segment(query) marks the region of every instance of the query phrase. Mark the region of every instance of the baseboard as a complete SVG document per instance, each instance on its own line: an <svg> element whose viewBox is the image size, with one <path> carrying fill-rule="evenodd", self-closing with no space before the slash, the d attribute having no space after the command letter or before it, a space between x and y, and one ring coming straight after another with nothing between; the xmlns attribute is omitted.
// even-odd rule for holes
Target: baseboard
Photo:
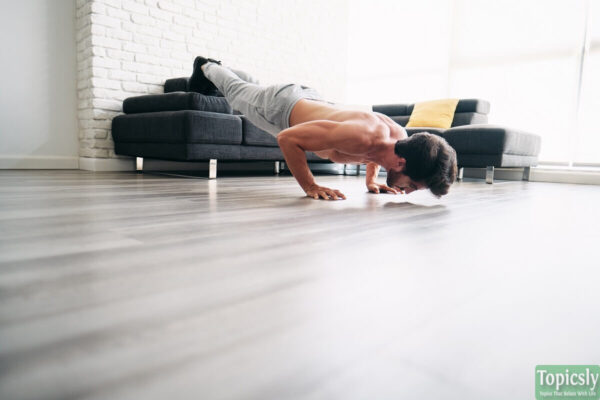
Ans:
<svg viewBox="0 0 600 400"><path fill-rule="evenodd" d="M536 168L532 168L530 180L538 182L547 182L562 183L583 184L600 185L600 171L588 171L566 170Z"/></svg>
<svg viewBox="0 0 600 400"><path fill-rule="evenodd" d="M127 159L92 158L86 157L79 157L79 169L83 170L103 172L108 171L135 171L135 158Z"/></svg>
<svg viewBox="0 0 600 400"><path fill-rule="evenodd" d="M79 157L75 156L47 156L25 155L0 155L0 169L79 169Z"/></svg>

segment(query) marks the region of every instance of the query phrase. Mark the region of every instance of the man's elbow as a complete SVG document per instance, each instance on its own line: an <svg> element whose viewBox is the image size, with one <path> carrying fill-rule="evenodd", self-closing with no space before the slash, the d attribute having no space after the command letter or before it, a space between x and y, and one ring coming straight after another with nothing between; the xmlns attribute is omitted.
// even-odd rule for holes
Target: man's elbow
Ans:
<svg viewBox="0 0 600 400"><path fill-rule="evenodd" d="M284 131L283 131L279 133L276 138L278 143L280 147L286 142L287 138L286 132Z"/></svg>
<svg viewBox="0 0 600 400"><path fill-rule="evenodd" d="M291 132L288 130L284 130L277 135L277 141L279 145L280 148L288 147L293 144L294 140L293 136L293 132Z"/></svg>

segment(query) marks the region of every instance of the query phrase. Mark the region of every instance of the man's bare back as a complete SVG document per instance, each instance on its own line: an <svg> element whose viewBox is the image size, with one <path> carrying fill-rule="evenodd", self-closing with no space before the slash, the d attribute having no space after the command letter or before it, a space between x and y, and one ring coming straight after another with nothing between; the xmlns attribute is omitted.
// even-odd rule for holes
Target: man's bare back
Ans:
<svg viewBox="0 0 600 400"><path fill-rule="evenodd" d="M407 137L406 131L386 115L374 112L369 112L354 110L341 109L324 102L304 99L298 102L293 109L290 115L290 126L294 126L300 124L313 121L322 120L341 122L346 122L355 121L357 125L365 124L380 130L382 135L381 139L385 139L386 135L390 139L399 140ZM334 162L351 164L354 163L366 163L365 158L355 154L345 154L335 149L314 152L320 157L328 159ZM384 134L388 131L388 135Z"/></svg>

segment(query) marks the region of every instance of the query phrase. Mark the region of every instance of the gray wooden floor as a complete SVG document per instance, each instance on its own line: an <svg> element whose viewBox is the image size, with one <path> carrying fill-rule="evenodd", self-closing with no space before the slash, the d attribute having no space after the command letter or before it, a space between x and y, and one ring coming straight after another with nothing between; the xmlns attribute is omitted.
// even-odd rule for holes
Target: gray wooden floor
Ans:
<svg viewBox="0 0 600 400"><path fill-rule="evenodd" d="M599 265L600 187L500 181L491 186L479 181L457 183L441 201L423 192L403 196L365 194L363 177L322 176L317 181L343 190L349 200L334 202L308 200L290 176L224 178L214 181L128 173L94 173L82 171L0 171L0 398L5 399L433 399L504 399L533 398L535 364L598 364L600 360Z"/></svg>

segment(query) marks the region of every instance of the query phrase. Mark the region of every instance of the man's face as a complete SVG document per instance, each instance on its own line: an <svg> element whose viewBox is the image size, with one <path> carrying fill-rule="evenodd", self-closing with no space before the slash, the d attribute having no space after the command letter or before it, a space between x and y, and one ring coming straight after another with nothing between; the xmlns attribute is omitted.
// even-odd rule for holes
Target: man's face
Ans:
<svg viewBox="0 0 600 400"><path fill-rule="evenodd" d="M411 178L403 173L403 167L398 169L392 169L387 172L387 180L386 182L388 186L398 190L406 194L410 193L416 190L427 189L426 185L422 182L413 181Z"/></svg>

